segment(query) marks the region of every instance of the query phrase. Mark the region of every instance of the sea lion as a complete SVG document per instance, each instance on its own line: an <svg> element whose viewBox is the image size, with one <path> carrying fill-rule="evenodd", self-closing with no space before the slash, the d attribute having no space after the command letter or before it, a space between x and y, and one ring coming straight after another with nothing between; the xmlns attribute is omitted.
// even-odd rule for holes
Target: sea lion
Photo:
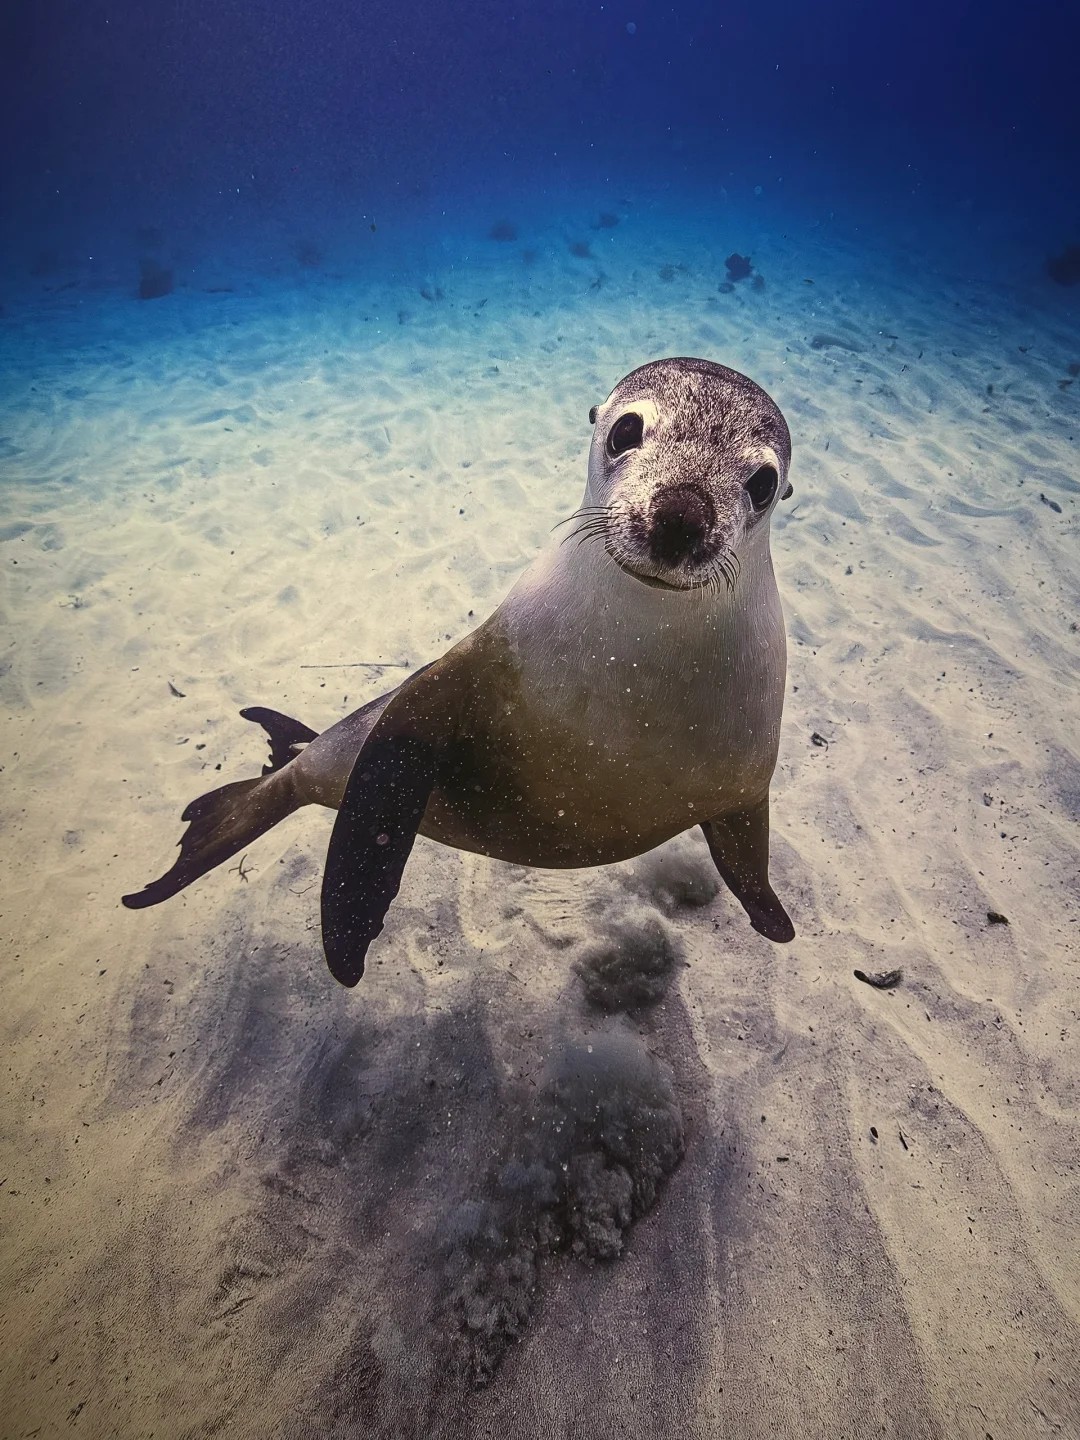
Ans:
<svg viewBox="0 0 1080 1440"><path fill-rule="evenodd" d="M346 986L361 979L367 947L380 930L417 834L513 863L555 868L592 866L624 860L700 824L720 874L760 933L779 943L793 939L794 927L768 881L769 789L778 750L786 666L785 630L769 547L770 518L778 499L789 497L790 435L780 409L756 383L731 369L697 358L654 361L630 373L589 416L594 428L584 500L488 620L432 664L319 735L291 718L260 708L240 712L268 730L272 756L261 777L224 786L187 806L180 858L164 876L123 901L132 909L158 903L233 855L293 810L310 802L337 809L322 887L322 934L330 971Z"/></svg>

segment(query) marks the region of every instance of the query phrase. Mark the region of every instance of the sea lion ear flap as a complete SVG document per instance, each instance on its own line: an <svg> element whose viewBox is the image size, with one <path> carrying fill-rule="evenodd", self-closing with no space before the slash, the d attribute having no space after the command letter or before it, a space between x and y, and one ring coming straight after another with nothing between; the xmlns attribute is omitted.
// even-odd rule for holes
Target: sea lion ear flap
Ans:
<svg viewBox="0 0 1080 1440"><path fill-rule="evenodd" d="M352 987L362 978L367 948L381 931L388 908L398 892L404 869L437 778L437 749L430 741L400 734L379 734L377 726L362 748L353 767L331 837L323 880L321 906L323 943L329 970L341 984Z"/></svg>
<svg viewBox="0 0 1080 1440"><path fill-rule="evenodd" d="M781 500L788 500L793 494L793 485L788 481L781 496Z"/></svg>
<svg viewBox="0 0 1080 1440"><path fill-rule="evenodd" d="M589 409L589 421L590 425L595 425L598 407L594 405Z"/></svg>

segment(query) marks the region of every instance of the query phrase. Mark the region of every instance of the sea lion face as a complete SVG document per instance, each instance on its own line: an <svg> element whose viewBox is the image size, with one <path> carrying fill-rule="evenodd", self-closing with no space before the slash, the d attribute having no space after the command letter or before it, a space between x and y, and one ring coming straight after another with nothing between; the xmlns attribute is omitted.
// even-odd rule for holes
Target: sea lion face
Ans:
<svg viewBox="0 0 1080 1440"><path fill-rule="evenodd" d="M643 583L676 590L737 585L741 555L756 538L767 546L770 516L779 497L789 496L790 433L779 408L759 386L738 372L701 359L668 359L650 363L628 374L590 415L595 427L580 531L602 540L611 560Z"/></svg>

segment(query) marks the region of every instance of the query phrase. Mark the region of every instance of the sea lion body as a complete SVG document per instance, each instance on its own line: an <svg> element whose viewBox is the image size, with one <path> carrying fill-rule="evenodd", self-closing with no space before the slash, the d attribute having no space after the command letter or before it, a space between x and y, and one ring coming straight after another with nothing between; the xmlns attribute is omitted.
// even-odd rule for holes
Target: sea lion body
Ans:
<svg viewBox="0 0 1080 1440"><path fill-rule="evenodd" d="M692 593L671 597L570 546L557 546L534 565L489 621L416 682L415 690L391 703L419 719L428 704L439 707L445 687L457 691L461 710L455 728L464 752L451 780L433 792L420 832L444 843L524 864L565 868L607 863L640 854L692 825L765 795L776 759L783 692L784 638L778 605L756 609L752 642L743 617L721 597L710 597L709 613L692 617L689 627L671 608L701 603ZM444 686L448 675L461 676L455 686Z"/></svg>
<svg viewBox="0 0 1080 1440"><path fill-rule="evenodd" d="M558 868L605 864L634 856L701 823L722 874L764 934L788 940L792 927L767 882L769 786L778 750L786 664L784 624L769 549L768 517L785 484L791 446L780 411L754 383L708 361L659 361L629 375L593 413L596 426L581 520L538 555L488 621L401 686L336 724L257 782L240 782L231 818L207 796L190 807L192 822L214 821L211 842L196 837L169 874L126 903L154 903L220 861L225 828L231 854L244 842L243 810L259 810L258 833L299 804L319 803L339 810L324 883L324 937L333 972L352 984L398 883L414 834L513 863Z"/></svg>

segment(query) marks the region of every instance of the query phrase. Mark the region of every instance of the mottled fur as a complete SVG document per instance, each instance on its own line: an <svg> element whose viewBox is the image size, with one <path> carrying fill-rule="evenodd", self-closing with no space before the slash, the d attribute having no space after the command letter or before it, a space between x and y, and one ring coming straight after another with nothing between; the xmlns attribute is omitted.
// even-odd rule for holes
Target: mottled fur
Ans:
<svg viewBox="0 0 1080 1440"><path fill-rule="evenodd" d="M611 556L640 575L682 588L707 583L717 558L735 556L737 573L739 543L750 526L767 525L767 514L754 516L745 496L744 481L762 464L775 464L783 491L791 456L790 434L782 413L766 393L744 375L708 361L682 358L652 362L627 375L594 413L599 442L593 444L585 506L607 504L606 531ZM659 494L676 487L700 489L713 513L713 525L705 555L678 566L661 566L647 555L650 510ZM612 460L602 443L617 419L626 412L645 409L649 412L641 447Z"/></svg>

